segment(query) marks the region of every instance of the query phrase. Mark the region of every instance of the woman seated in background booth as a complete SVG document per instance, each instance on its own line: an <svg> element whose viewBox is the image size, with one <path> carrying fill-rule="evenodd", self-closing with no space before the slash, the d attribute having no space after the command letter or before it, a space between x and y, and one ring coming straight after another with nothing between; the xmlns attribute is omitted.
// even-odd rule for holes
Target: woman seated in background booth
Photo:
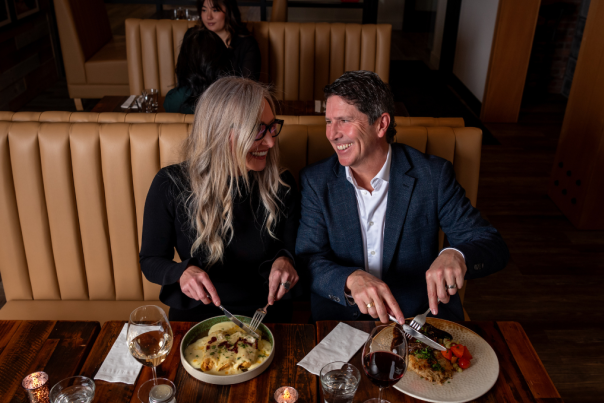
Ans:
<svg viewBox="0 0 604 403"><path fill-rule="evenodd" d="M268 91L262 84L240 77L225 77L216 81L200 96L191 132L182 149L184 162L161 169L152 182L145 204L140 261L142 271L149 281L162 285L160 300L170 307L169 316L170 321L199 321L223 314L216 306L222 305L232 313L252 317L256 309L277 302L267 310L266 322L290 322L294 310L288 290L295 286L299 278L293 262L299 215L299 196L293 175L281 167L277 138L284 122L275 118L274 104ZM182 262L174 261L175 249Z"/></svg>
<svg viewBox="0 0 604 403"><path fill-rule="evenodd" d="M201 94L222 75L229 71L229 55L226 46L216 33L195 26L187 31L183 39L176 66L177 86L167 93L164 102L165 112L190 114L194 114L196 102Z"/></svg>
<svg viewBox="0 0 604 403"><path fill-rule="evenodd" d="M231 71L235 74L258 81L259 80L261 65L261 56L258 44L241 20L241 15L236 0L197 0L197 7L200 14L201 25L206 29L212 31L218 35L229 49L229 56L231 64Z"/></svg>

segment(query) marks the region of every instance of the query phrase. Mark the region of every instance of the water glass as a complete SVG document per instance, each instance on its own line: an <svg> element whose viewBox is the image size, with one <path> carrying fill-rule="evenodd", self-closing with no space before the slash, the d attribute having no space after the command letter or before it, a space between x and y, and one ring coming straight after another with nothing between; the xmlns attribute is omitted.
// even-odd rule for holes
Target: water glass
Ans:
<svg viewBox="0 0 604 403"><path fill-rule="evenodd" d="M349 363L336 361L326 365L320 370L320 377L324 400L327 403L351 403L358 388L361 376L359 370Z"/></svg>
<svg viewBox="0 0 604 403"><path fill-rule="evenodd" d="M158 89L146 89L143 91L143 95L144 95L151 106L151 112L157 112L158 109L159 93Z"/></svg>
<svg viewBox="0 0 604 403"><path fill-rule="evenodd" d="M93 380L83 376L76 376L64 379L54 385L50 392L50 403L89 403L93 400L95 392L95 384Z"/></svg>
<svg viewBox="0 0 604 403"><path fill-rule="evenodd" d="M183 9L182 7L177 7L179 8L174 9L173 14L174 12L173 19L176 20L182 20L187 18L187 9Z"/></svg>

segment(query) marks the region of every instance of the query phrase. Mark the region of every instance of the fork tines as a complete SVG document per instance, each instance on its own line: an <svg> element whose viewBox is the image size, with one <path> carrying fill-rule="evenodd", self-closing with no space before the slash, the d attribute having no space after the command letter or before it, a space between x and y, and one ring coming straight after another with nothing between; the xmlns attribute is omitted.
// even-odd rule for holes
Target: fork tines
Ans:
<svg viewBox="0 0 604 403"><path fill-rule="evenodd" d="M249 326L252 330L256 331L258 327L266 315L267 314L266 310L268 306L268 303L267 306L263 309L261 308L256 310L253 317L251 322L250 322Z"/></svg>

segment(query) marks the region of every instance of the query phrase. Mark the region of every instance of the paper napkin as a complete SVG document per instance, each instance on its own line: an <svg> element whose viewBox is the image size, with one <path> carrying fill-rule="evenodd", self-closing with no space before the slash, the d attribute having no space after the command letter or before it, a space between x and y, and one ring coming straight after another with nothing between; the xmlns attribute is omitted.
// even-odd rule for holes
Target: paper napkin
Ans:
<svg viewBox="0 0 604 403"><path fill-rule="evenodd" d="M129 384L134 384L140 372L142 365L132 357L128 349L127 342L127 328L128 324L125 323L118 337L114 343L109 353L94 378L95 379L110 382L119 382Z"/></svg>
<svg viewBox="0 0 604 403"><path fill-rule="evenodd" d="M343 323L339 323L317 346L297 364L315 375L319 375L322 367L329 363L336 361L348 362L363 345L367 340L369 334Z"/></svg>

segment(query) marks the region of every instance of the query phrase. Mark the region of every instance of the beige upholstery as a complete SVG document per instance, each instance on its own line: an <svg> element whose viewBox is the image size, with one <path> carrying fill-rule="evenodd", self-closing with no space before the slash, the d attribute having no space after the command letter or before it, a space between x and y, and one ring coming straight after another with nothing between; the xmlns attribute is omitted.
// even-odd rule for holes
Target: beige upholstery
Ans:
<svg viewBox="0 0 604 403"><path fill-rule="evenodd" d="M24 113L1 112L0 117L0 248L0 270L8 303L0 312L0 319L18 319L127 320L129 312L139 305L158 304L159 286L149 283L141 274L138 259L144 203L150 183L160 167L180 161L177 149L191 128L189 123L137 123L131 116L145 116L156 122L181 120L185 115L165 114L66 113L62 112ZM481 133L477 128L402 126L398 130L397 141L407 143L420 150L438 155L452 161L459 181L466 190L472 204L476 203L480 161ZM301 125L287 124L279 137L283 163L298 177L300 169L334 152L325 137L324 125Z"/></svg>
<svg viewBox="0 0 604 403"><path fill-rule="evenodd" d="M308 100L323 99L323 88L347 71L363 69L376 72L386 83L389 77L391 25L385 24L371 25L331 23L249 22L248 27L258 42L261 53L261 81L273 84L278 99L291 100ZM175 67L184 33L194 23L187 21L126 19L126 35L130 89L131 94L140 94L144 88L158 88L163 97L176 85Z"/></svg>
<svg viewBox="0 0 604 403"><path fill-rule="evenodd" d="M272 4L271 18L270 21L273 22L287 22L288 12L288 4L287 0L274 0Z"/></svg>
<svg viewBox="0 0 604 403"><path fill-rule="evenodd" d="M110 95L129 95L128 72L125 41L125 37L112 37L109 21L103 0L54 0L55 9L69 93L71 98L99 98Z"/></svg>

